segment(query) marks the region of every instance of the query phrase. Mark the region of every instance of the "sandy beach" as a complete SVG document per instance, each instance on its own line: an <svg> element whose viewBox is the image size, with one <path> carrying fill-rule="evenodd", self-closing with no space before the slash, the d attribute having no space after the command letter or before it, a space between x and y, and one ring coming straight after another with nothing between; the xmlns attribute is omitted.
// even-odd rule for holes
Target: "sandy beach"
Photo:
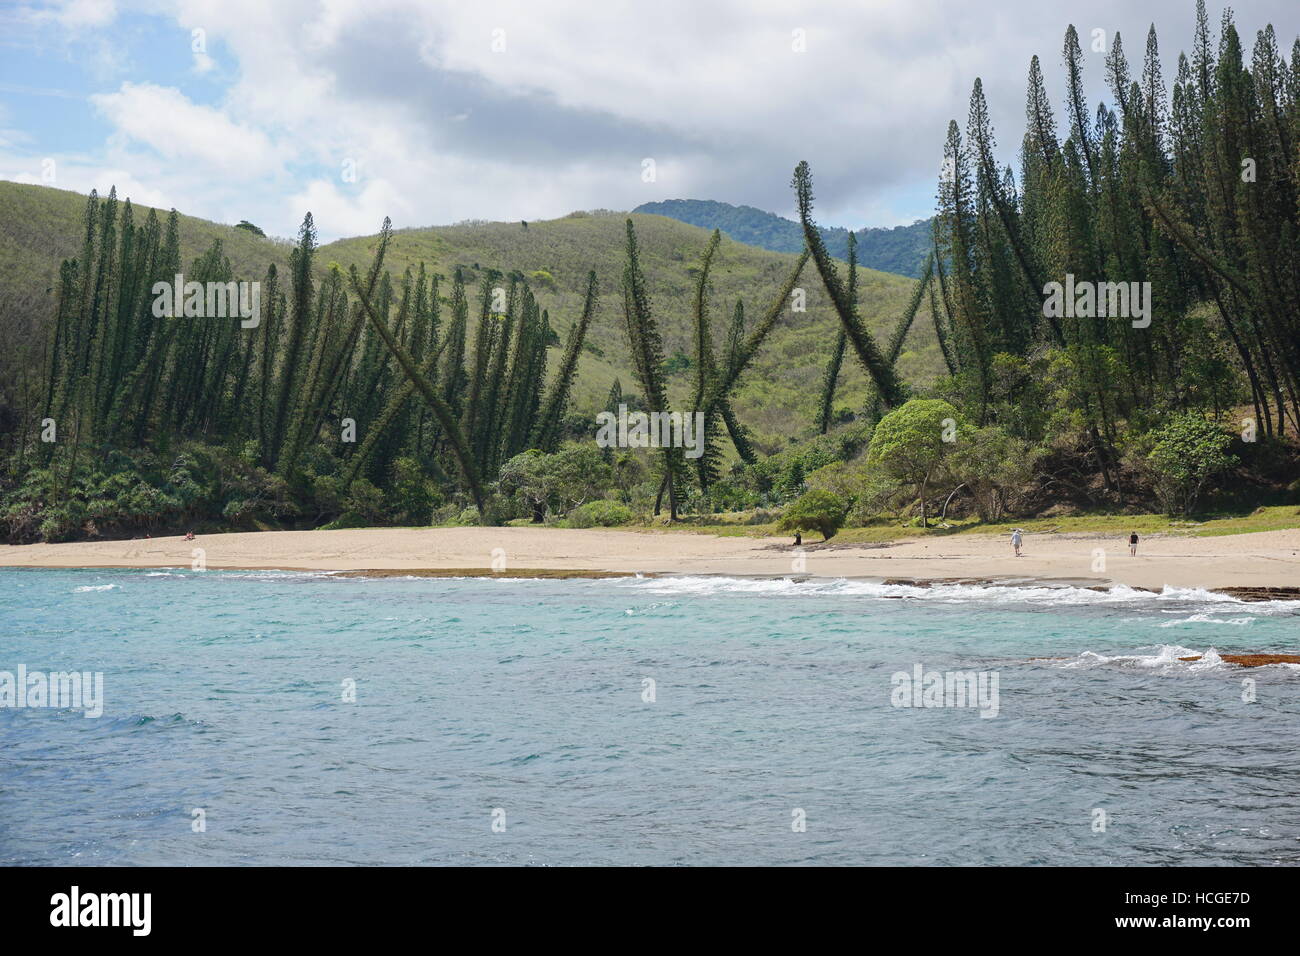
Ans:
<svg viewBox="0 0 1300 956"><path fill-rule="evenodd" d="M0 567L191 567L194 548L201 548L207 568L363 571L447 571L524 573L530 570L694 575L709 574L912 580L920 582L959 579L1013 584L1046 581L1084 586L1243 588L1293 588L1300 584L1300 529L1210 537L1152 536L1143 540L1137 558L1129 556L1125 538L1077 534L1026 534L1022 558L1014 557L1007 536L972 534L879 544L807 543L797 551L786 537L761 539L672 532L507 527L503 528L371 529L327 531L292 531L203 535L191 543L181 537L0 547ZM1104 569L1098 564L1098 549L1104 550Z"/></svg>

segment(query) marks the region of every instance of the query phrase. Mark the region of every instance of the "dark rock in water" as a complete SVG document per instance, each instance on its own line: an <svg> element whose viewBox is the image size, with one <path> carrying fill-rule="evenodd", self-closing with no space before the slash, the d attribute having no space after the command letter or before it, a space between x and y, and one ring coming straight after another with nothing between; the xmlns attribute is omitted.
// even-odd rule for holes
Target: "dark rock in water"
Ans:
<svg viewBox="0 0 1300 956"><path fill-rule="evenodd" d="M1244 601L1300 600L1300 587L1248 587L1242 586L1240 587L1227 587L1215 589L1216 593L1226 594Z"/></svg>
<svg viewBox="0 0 1300 956"><path fill-rule="evenodd" d="M1243 667L1255 667L1276 664L1300 664L1300 655L1294 654L1261 653L1251 654L1225 654L1219 656L1224 662L1237 664ZM1185 657L1180 657L1179 661L1190 662L1197 661L1203 659L1201 655Z"/></svg>

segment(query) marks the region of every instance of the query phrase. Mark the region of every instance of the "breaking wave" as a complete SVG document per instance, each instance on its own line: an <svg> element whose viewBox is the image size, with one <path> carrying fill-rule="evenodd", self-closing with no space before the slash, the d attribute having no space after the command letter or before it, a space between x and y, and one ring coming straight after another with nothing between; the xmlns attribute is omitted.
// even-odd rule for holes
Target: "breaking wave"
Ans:
<svg viewBox="0 0 1300 956"><path fill-rule="evenodd" d="M1227 670L1248 674L1257 670L1282 670L1300 674L1300 664L1282 663L1244 670L1234 663L1225 662L1214 647L1198 650L1177 644L1162 644L1149 649L1143 648L1131 653L1104 654L1090 651L1083 652L1073 657L1057 659L1037 659L1033 662L1064 669L1088 669L1100 667L1117 667L1171 674Z"/></svg>
<svg viewBox="0 0 1300 956"><path fill-rule="evenodd" d="M1250 618L1227 621L1206 616L1226 613L1274 616L1300 613L1300 601L1273 601L1251 602L1205 589L1166 586L1159 592L1131 588L1120 583L1104 590L1075 586L1053 586L1034 583L1016 584L936 583L930 586L843 579L746 578L715 576L684 576L616 579L618 586L658 595L695 596L726 594L857 597L962 604L1070 606L1123 606L1156 608L1169 604L1181 611L1196 611L1191 617L1167 623L1246 623Z"/></svg>

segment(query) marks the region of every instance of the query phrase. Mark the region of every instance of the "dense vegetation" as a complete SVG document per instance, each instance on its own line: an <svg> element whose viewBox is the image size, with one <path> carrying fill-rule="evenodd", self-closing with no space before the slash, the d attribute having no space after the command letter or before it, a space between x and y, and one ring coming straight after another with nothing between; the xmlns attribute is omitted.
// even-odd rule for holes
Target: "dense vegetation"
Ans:
<svg viewBox="0 0 1300 956"><path fill-rule="evenodd" d="M421 522L455 490L485 515L482 477L527 448L553 450L561 438L570 386L596 301L596 279L590 275L584 308L569 331L558 369L544 388L547 350L554 337L547 312L539 308L522 276L486 272L476 298L478 318L470 340L470 294L460 269L453 275L444 318L438 276L407 268L398 282L381 269L390 232L386 223L368 274L333 266L318 286L314 222L306 216L285 277L271 264L261 285L262 309L233 317L212 315L211 285L232 282L231 267L218 241L185 271L186 280L200 285L193 302L160 308L156 292L182 270L176 215L163 224L152 212L137 225L131 204L92 194L86 208L84 254L64 263L45 372L36 398L42 413L40 434L20 433L11 470L17 486L7 497L3 514L11 539L56 539L80 532L121 532L194 517L244 521L311 516L313 523L342 513L364 521L396 518Z"/></svg>
<svg viewBox="0 0 1300 956"><path fill-rule="evenodd" d="M801 223L749 206L737 206L716 201L679 199L644 203L633 212L664 216L710 230L717 229L734 240L778 252L797 253L803 248L804 238ZM892 228L872 227L851 231L842 227L819 227L830 255L847 260L850 237L856 241L859 262L867 268L919 278L931 241L931 221L927 219Z"/></svg>
<svg viewBox="0 0 1300 956"><path fill-rule="evenodd" d="M813 218L813 172L801 162L792 180L804 245L798 257L765 253L653 216L578 215L552 223L468 225L346 240L318 250L310 215L292 246L236 226L186 259L180 219L91 195L82 219L80 248L50 283L51 319L43 328L36 296L0 322L23 336L0 364L0 437L5 453L0 518L10 541L137 533L198 522L223 528L391 523L563 522L582 527L733 512L742 520L834 535L841 526L904 521L927 527L970 515L987 522L1073 510L1196 512L1210 502L1243 507L1295 499L1300 402L1300 39L1286 60L1270 27L1258 32L1248 66L1232 17L1224 15L1216 45L1200 3L1195 46L1167 94L1153 28L1137 81L1116 34L1105 61L1116 107L1086 108L1078 34L1065 31L1066 102L1061 139L1037 58L1031 62L1019 175L998 165L981 82L975 80L966 132L950 123L936 216L913 284L860 269L858 237L846 235L842 258ZM152 289L184 269L186 280L220 284L258 273L234 263L226 248L266 252L259 320L159 315ZM679 444L602 447L593 440L595 412L640 412L702 422L698 457ZM928 342L938 374L919 376L916 342ZM591 257L584 269L559 254L577 247ZM771 418L782 388L801 397ZM1131 307L1123 314L1097 312L1103 299Z"/></svg>
<svg viewBox="0 0 1300 956"><path fill-rule="evenodd" d="M988 521L1016 497L1020 507L1072 499L1114 508L1154 500L1173 513L1190 513L1219 477L1242 465L1232 484L1245 497L1296 484L1295 440L1300 426L1300 39L1284 55L1271 26L1258 31L1248 60L1230 12L1224 14L1216 46L1203 2L1199 2L1192 56L1180 55L1171 94L1167 93L1153 25L1140 71L1128 65L1121 35L1115 33L1104 66L1115 103L1090 113L1083 92L1083 56L1074 26L1066 30L1063 50L1066 102L1062 141L1037 56L1031 60L1019 175L994 161L996 144L980 80L975 79L965 136L955 120L948 126L933 242L916 297L927 296L948 374L929 390L945 409L906 399L891 358L893 342L880 346L858 320L852 280L842 284L811 217L812 173L802 164L794 176L804 232L845 330L828 359L825 389L830 396L847 340L876 386L875 408L890 411L879 424L853 499L872 501L872 481L883 479L927 521L927 492L961 490Z"/></svg>
<svg viewBox="0 0 1300 956"><path fill-rule="evenodd" d="M573 412L592 417L602 408L615 378L632 388L634 376L618 294L625 260L625 213L582 212L547 221L483 223L395 230L386 250L386 267L396 276L423 263L429 275L440 275L444 297L458 267L475 290L488 270L522 273L538 303L554 318L580 315L589 271L595 270L604 295L586 337L572 391ZM40 377L57 299L60 261L81 255L86 196L62 190L0 181L0 339L13 348L0 351L0 419L7 404L14 409L22 378L19 363L32 381ZM827 340L834 337L837 321L818 282L807 283L807 311L786 315L734 394L734 406L751 430L756 450L762 455L785 447L812 427ZM693 386L689 357L694 349L690 306L696 278L691 272L711 232L659 216L632 214L650 296L665 306L659 322L668 364L668 388L674 402L685 403ZM219 240L237 278L261 279L271 263L284 275L294 240L260 238L244 229L184 216L178 222L182 261L188 265ZM716 302L729 304L780 283L797 257L738 243L723 236L709 277ZM864 319L877 332L888 329L909 300L914 284L903 276L858 269ZM907 380L927 385L945 370L925 305L898 363ZM325 281L330 265L370 267L378 237L371 235L323 242L314 258L318 281ZM868 394L862 370L847 363L836 401L837 411L854 415ZM137 222L148 216L149 208L134 204ZM7 431L0 422L0 446L7 446ZM168 210L154 211L165 221Z"/></svg>

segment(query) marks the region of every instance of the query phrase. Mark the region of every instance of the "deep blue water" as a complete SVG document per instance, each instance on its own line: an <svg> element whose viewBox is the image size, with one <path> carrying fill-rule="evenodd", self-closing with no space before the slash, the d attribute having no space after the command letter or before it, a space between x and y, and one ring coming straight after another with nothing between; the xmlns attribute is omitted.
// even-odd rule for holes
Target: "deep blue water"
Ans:
<svg viewBox="0 0 1300 956"><path fill-rule="evenodd" d="M1173 660L1205 649L1295 651L1300 643L1300 605L1243 604L1192 591L1163 594L961 588L923 590L844 582L805 584L717 579L567 581L368 579L286 573L0 570L0 672L74 670L104 673L103 715L92 719L73 709L0 707L0 864L1298 864L1300 855L1300 667L1254 668ZM983 719L977 709L893 707L892 674L923 669L981 671L998 676L998 716ZM194 808L203 808L206 832L193 832ZM643 702L644 679L654 680L655 702ZM356 702L344 701L345 681L355 681ZM504 811L504 832L493 832L495 810Z"/></svg>

